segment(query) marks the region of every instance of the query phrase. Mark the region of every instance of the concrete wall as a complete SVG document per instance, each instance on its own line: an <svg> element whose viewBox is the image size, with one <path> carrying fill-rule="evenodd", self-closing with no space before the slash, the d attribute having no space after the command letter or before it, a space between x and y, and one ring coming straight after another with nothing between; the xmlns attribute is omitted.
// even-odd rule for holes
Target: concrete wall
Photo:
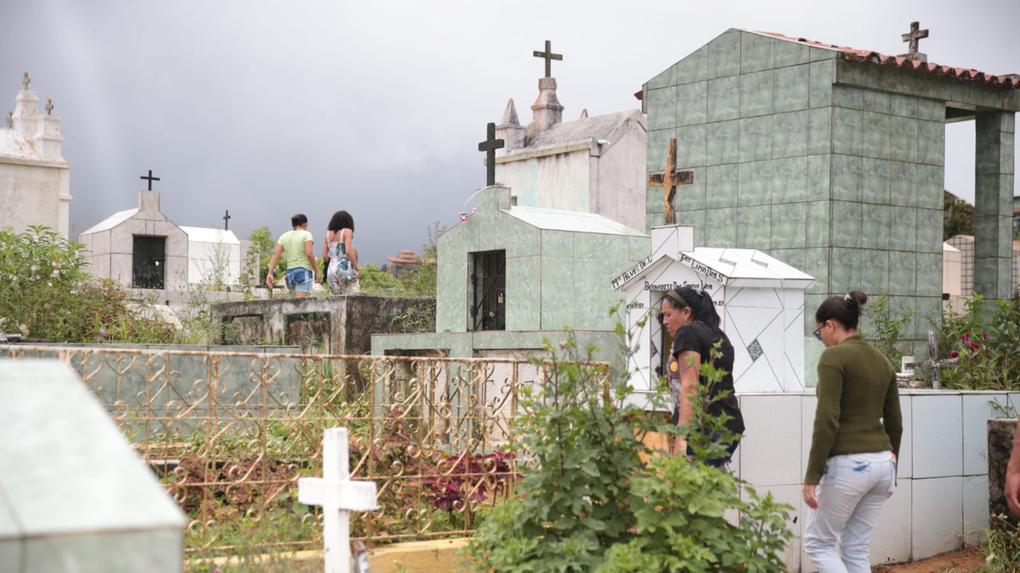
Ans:
<svg viewBox="0 0 1020 573"><path fill-rule="evenodd" d="M898 490L883 507L871 545L872 564L918 560L980 542L989 522L987 445L986 420L998 417L989 402L1020 407L1020 393L990 392L901 391L904 431L899 461ZM734 470L760 492L769 491L780 501L792 505L796 510L797 521L789 524L796 537L785 554L792 571L815 571L803 554L800 542L810 511L801 500L801 488L809 451L817 398L812 392L800 394L744 394L739 396L747 430L734 460Z"/></svg>
<svg viewBox="0 0 1020 573"><path fill-rule="evenodd" d="M339 296L277 299L213 304L212 309L213 322L221 325L214 334L214 342L226 344L279 343L299 346L306 351L352 355L369 354L372 333L423 331L433 331L435 323L435 302L429 298L408 298L386 297L358 294Z"/></svg>
<svg viewBox="0 0 1020 573"><path fill-rule="evenodd" d="M20 232L31 225L45 225L55 230L67 239L69 227L69 207L70 203L69 184L70 170L66 163L59 165L46 162L0 158L0 228L12 227L15 232Z"/></svg>
<svg viewBox="0 0 1020 573"><path fill-rule="evenodd" d="M510 188L518 199L518 205L588 212L592 211L589 191L591 184L591 145L585 143L564 147L556 153L543 151L525 155L526 159L496 163L496 180Z"/></svg>
<svg viewBox="0 0 1020 573"><path fill-rule="evenodd" d="M188 282L192 284L214 284L237 285L241 273L242 257L242 249L240 244L191 241L189 245L188 258Z"/></svg>
<svg viewBox="0 0 1020 573"><path fill-rule="evenodd" d="M635 126L618 139L601 150L601 156L592 158L592 175L594 182L591 188L591 210L639 231L645 229L645 213L643 208L646 176L647 133L644 129Z"/></svg>

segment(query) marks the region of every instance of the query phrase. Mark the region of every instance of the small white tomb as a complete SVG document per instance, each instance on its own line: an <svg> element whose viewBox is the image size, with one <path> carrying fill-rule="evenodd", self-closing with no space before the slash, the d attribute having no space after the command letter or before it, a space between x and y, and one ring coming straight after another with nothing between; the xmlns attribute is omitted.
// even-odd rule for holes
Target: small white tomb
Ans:
<svg viewBox="0 0 1020 573"><path fill-rule="evenodd" d="M693 228L680 225L652 228L652 254L612 281L612 287L624 294L627 307L628 332L633 333L638 348L629 365L632 387L639 392L655 391L657 378L663 370L672 340L656 318L661 300L667 290L680 286L689 286L704 290L712 297L721 320L721 326L734 347L735 357L733 376L736 392L788 392L804 390L804 291L815 281L812 277L760 251L751 249L695 248ZM646 325L639 327L640 320L647 317Z"/></svg>

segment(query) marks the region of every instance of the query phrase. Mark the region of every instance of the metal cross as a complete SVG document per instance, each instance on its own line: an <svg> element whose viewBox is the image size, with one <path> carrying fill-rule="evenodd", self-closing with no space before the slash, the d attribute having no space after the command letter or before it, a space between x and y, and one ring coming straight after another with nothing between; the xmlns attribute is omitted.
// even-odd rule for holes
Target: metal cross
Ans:
<svg viewBox="0 0 1020 573"><path fill-rule="evenodd" d="M152 181L160 181L160 178L152 176L152 171L151 168L148 172L148 176L143 176L139 178L143 180L148 180L148 191L152 191Z"/></svg>
<svg viewBox="0 0 1020 573"><path fill-rule="evenodd" d="M47 102L45 106L45 109L47 113L47 115L52 115L52 112L54 108L54 106L51 98L47 98Z"/></svg>
<svg viewBox="0 0 1020 573"><path fill-rule="evenodd" d="M552 53L551 46L551 41L547 40L545 42L545 51L533 51L533 57L543 58L545 61L545 77L551 77L551 60L563 61L563 57L562 54L558 54Z"/></svg>
<svg viewBox="0 0 1020 573"><path fill-rule="evenodd" d="M504 140L495 138L495 123L487 123L487 140L478 144L478 151L486 151L487 186L491 186L495 185L495 150L504 147Z"/></svg>
<svg viewBox="0 0 1020 573"><path fill-rule="evenodd" d="M229 219L230 221L231 217L229 214L229 210L225 210L225 214L223 218L224 222L224 230L229 230Z"/></svg>
<svg viewBox="0 0 1020 573"><path fill-rule="evenodd" d="M929 36L929 29L919 30L919 21L913 21L910 26L910 32L906 34L902 34L902 41L908 43L909 49L907 56L913 58L926 59L925 54L919 52L919 40Z"/></svg>
<svg viewBox="0 0 1020 573"><path fill-rule="evenodd" d="M664 202L664 224L669 225L676 224L676 216L673 203L677 185L689 185L694 183L694 172L677 170L677 141L675 137L670 139L665 164L664 172L650 174L647 181L650 186L663 188Z"/></svg>
<svg viewBox="0 0 1020 573"><path fill-rule="evenodd" d="M23 73L22 84L24 90L28 90L30 83L31 80L28 72L26 71Z"/></svg>

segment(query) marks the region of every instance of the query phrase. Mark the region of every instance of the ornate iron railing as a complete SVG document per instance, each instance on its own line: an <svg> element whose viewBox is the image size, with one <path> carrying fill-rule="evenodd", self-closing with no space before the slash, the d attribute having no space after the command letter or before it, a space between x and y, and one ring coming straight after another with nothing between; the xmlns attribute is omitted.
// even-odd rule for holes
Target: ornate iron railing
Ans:
<svg viewBox="0 0 1020 573"><path fill-rule="evenodd" d="M518 396L522 387L539 383L549 374L546 366L519 360L228 352L8 345L0 347L0 358L58 358L71 364L102 402L190 519L186 545L189 554L204 555L247 548L262 550L321 546L320 513L297 502L297 478L321 473L321 441L324 428L342 426L350 430L352 478L377 481L380 510L352 517L354 535L377 542L464 535L472 530L479 508L511 494L520 462L511 451L515 438L512 422L519 411Z"/></svg>

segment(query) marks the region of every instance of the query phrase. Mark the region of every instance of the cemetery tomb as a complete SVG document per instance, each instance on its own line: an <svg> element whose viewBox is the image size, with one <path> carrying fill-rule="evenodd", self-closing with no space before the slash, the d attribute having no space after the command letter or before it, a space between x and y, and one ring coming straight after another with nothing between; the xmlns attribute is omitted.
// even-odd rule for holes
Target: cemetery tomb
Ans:
<svg viewBox="0 0 1020 573"><path fill-rule="evenodd" d="M555 341L564 339L564 328L574 328L580 348L592 343L598 347L598 359L616 359L621 342L613 332L617 319L607 311L622 298L609 287L609 281L648 253L648 236L599 214L513 205L510 188L494 186L479 191L477 213L446 232L438 241L437 317L434 334L372 335L372 354L403 354L408 352L439 351L453 357L473 357L484 351L488 356L509 355L516 351L543 352L545 338Z"/></svg>
<svg viewBox="0 0 1020 573"><path fill-rule="evenodd" d="M804 390L805 382L804 292L814 282L812 277L758 250L694 247L694 230L686 226L667 226L652 229L652 253L612 281L612 287L625 295L629 330L636 338L639 348L629 367L632 387L641 392L657 392L657 380L665 370L672 342L668 333L655 318L666 291L683 286L703 290L711 296L721 320L721 326L733 345L735 354L733 378L737 392L788 392ZM642 328L638 324L644 319L648 320Z"/></svg>
<svg viewBox="0 0 1020 573"><path fill-rule="evenodd" d="M535 51L533 55L546 61L545 76L539 79L537 98L532 106L532 121L522 126L513 99L508 101L500 123L496 125L494 134L504 145L495 153L493 182L510 188L519 206L595 213L639 231L645 227L644 191L644 161L647 137L644 114L636 109L591 116L584 109L574 115L577 119L563 121L564 105L558 100L556 79L552 76L551 61L562 60L547 41L545 51Z"/></svg>
<svg viewBox="0 0 1020 573"><path fill-rule="evenodd" d="M45 360L0 360L0 440L4 445L4 459L0 466L0 563L6 573L92 573L181 572L185 518L97 400L66 364Z"/></svg>
<svg viewBox="0 0 1020 573"><path fill-rule="evenodd" d="M729 29L647 81L641 92L648 128L647 172L661 173L671 138L677 139L677 168L693 173L693 184L678 188L673 201L677 222L695 227L703 247L757 248L817 278L807 294L807 306L814 309L826 296L860 288L870 296L888 295L892 310L915 313L906 333L916 357L926 356L929 319L941 322L942 246L945 123L972 120L976 133L976 209L978 214L973 289L991 299L1007 297L1011 293L1010 229L1015 112L1020 110L1020 80L1011 75L998 75L926 62L919 53L893 56L776 34ZM662 225L666 212L660 187L648 186L647 226Z"/></svg>
<svg viewBox="0 0 1020 573"><path fill-rule="evenodd" d="M60 129L61 118L53 114L53 103L49 99L44 109L40 109L38 95L29 88L31 79L26 71L22 81L22 89L18 92L14 109L8 116L8 124L0 124L0 228L12 227L15 232L21 232L31 225L45 225L67 238L69 227L69 208L71 200L69 181L70 166L62 155L61 147L63 138Z"/></svg>
<svg viewBox="0 0 1020 573"><path fill-rule="evenodd" d="M94 277L111 279L125 287L158 290L166 292L184 292L187 287L189 268L189 240L186 232L160 211L160 193L153 191L140 191L138 207L118 212L81 233L78 240L85 245L89 271Z"/></svg>

